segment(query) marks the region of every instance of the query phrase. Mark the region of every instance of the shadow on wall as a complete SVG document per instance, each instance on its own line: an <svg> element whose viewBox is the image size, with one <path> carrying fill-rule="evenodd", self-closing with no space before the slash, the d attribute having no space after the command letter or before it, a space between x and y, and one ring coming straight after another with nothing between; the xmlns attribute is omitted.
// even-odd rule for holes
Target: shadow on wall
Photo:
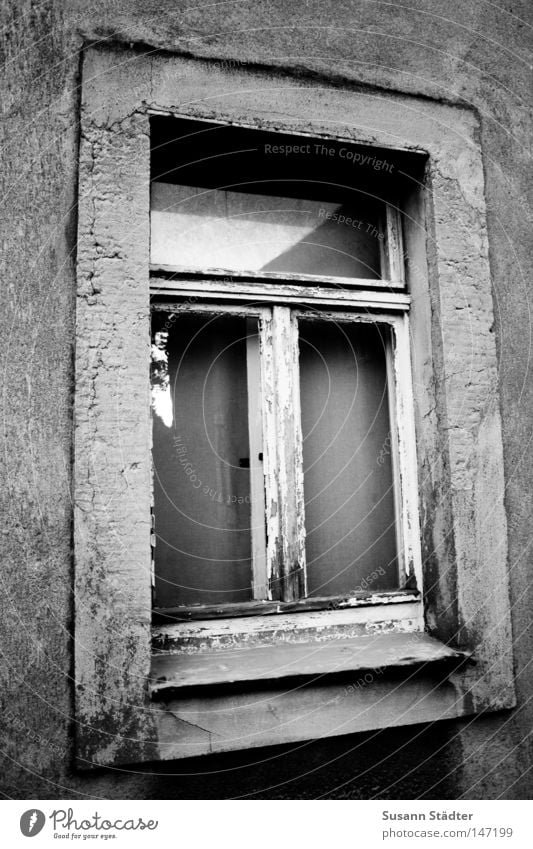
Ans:
<svg viewBox="0 0 533 849"><path fill-rule="evenodd" d="M334 798L339 799L453 799L457 797L458 772L461 768L461 753L456 723L441 722L429 725L420 725L327 739L289 746L279 746L238 753L223 754L177 762L152 764L136 771L139 775L143 798L160 799L227 799L231 798L300 799ZM152 773L152 782L146 782L145 773Z"/></svg>

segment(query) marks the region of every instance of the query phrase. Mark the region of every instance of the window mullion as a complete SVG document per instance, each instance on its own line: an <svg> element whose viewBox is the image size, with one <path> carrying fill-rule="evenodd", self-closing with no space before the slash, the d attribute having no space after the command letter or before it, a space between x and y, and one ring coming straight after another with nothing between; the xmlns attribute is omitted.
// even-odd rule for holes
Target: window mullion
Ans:
<svg viewBox="0 0 533 849"><path fill-rule="evenodd" d="M275 600L281 599L281 564L278 554L279 542L281 535L279 509L279 495L277 483L277 443L275 405L275 373L273 339L273 325L272 310L268 309L260 322L260 350L261 380L263 400L262 409L264 486L266 543L266 568L267 598Z"/></svg>
<svg viewBox="0 0 533 849"><path fill-rule="evenodd" d="M285 601L294 601L306 594L305 566L305 542L302 449L298 371L298 332L296 319L288 307L273 306L271 319L264 331L262 351L263 379L266 394L263 421L265 440L265 477L267 492L267 551L272 597Z"/></svg>

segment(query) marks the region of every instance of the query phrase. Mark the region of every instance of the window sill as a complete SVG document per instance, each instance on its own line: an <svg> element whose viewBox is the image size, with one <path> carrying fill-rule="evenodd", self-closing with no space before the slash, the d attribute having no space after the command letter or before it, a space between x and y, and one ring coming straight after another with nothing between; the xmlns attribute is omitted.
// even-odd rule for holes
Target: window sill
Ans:
<svg viewBox="0 0 533 849"><path fill-rule="evenodd" d="M383 634L327 641L311 640L273 645L255 645L230 649L210 648L188 653L178 651L154 654L152 659L151 692L154 697L189 688L300 678L306 679L365 670L384 669L440 663L456 666L465 660L466 655L449 647L423 632Z"/></svg>
<svg viewBox="0 0 533 849"><path fill-rule="evenodd" d="M233 650L223 649L198 650L188 654L171 652L153 655L151 682L152 714L157 727L158 759L174 759L331 737L397 726L456 718L472 712L472 706L455 680L455 672L460 673L469 655L450 648L421 631L322 641L317 640Z"/></svg>

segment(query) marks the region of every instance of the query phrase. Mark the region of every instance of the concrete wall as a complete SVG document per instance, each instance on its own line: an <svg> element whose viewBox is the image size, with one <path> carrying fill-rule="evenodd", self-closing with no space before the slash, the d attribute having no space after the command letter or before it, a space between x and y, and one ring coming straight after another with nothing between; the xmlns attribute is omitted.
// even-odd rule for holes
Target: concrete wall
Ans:
<svg viewBox="0 0 533 849"><path fill-rule="evenodd" d="M531 349L528 286L531 275L531 199L530 160L531 10L527 1L497 4L414 0L410 4L353 2L254 2L203 7L175 0L55 0L3 0L1 22L7 75L3 93L1 130L3 331L0 335L4 413L1 608L3 669L1 673L2 791L13 797L185 798L255 794L271 798L313 798L322 794L349 798L530 797L531 781L525 773L532 759L526 738L533 721L532 635L527 630L533 607L530 573L533 462L530 449L533 385L528 371ZM514 711L464 721L313 742L293 750L274 749L141 770L80 775L73 770L72 595L72 417L78 119L80 51L84 43L111 41L208 57L220 62L273 66L320 79L465 103L477 110L481 120L503 421L513 623L518 706Z"/></svg>

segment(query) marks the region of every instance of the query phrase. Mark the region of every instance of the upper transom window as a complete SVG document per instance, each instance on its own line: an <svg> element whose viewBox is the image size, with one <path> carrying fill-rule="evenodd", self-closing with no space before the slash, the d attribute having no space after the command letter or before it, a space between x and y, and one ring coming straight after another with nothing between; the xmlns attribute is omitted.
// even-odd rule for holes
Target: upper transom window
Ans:
<svg viewBox="0 0 533 849"><path fill-rule="evenodd" d="M393 262L397 242L397 218L387 201L390 190L384 175L391 166L386 160L338 142L279 135L193 121L171 122L177 125L170 133L167 121L153 120L155 143L152 149L151 218L151 262L153 267L241 276L258 275L265 279L289 277L334 282L344 286L360 282L402 288L404 279L402 266ZM364 169L359 162L372 165Z"/></svg>

